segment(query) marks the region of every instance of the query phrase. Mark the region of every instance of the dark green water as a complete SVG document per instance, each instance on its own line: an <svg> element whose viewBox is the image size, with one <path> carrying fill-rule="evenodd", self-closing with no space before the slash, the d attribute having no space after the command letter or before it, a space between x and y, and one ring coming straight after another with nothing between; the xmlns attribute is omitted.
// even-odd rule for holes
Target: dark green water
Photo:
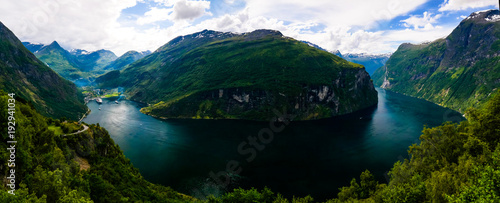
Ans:
<svg viewBox="0 0 500 203"><path fill-rule="evenodd" d="M87 104L93 112L83 121L87 123L98 123L107 129L115 141L147 180L171 187L178 191L200 197L210 194L219 194L225 190L236 187L251 188L262 188L266 186L288 197L312 195L317 201L335 197L339 187L347 186L353 177L359 178L361 172L368 168L382 183L386 181L385 174L392 166L394 162L408 157L407 152L408 146L417 142L424 125L431 127L439 125L445 121L463 121L462 116L458 113L423 100L413 98L383 90L378 88L379 94L379 106L352 115L317 121L293 122L286 126L282 132L275 133L271 140L267 135L263 138L270 143L264 144L257 139L255 147L250 146L249 137L257 137L261 130L269 127L269 122L236 121L232 120L159 120L140 113L141 104L122 99L117 105L113 100L106 100L100 105L94 102ZM231 174L231 181L228 185L215 182L209 174L225 174L218 172L226 170L228 163L233 164L237 163L241 170L239 174ZM255 159L249 159L251 147L255 150ZM225 180L224 176L217 176L216 179ZM238 151L240 144L242 148Z"/></svg>

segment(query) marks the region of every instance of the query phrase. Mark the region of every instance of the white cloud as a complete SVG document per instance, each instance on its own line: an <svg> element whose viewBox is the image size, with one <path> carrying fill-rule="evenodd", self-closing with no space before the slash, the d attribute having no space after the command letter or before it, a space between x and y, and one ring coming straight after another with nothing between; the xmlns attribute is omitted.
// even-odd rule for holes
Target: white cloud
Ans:
<svg viewBox="0 0 500 203"><path fill-rule="evenodd" d="M375 26L378 21L385 20L389 20L395 17L406 14L411 11L429 1L430 0L379 0L375 1L359 0L317 0L313 1L295 0L246 0L247 6L250 10L250 17L263 16L288 21L304 20L306 21L311 20L329 26L336 26L340 25L347 26L358 26L371 27Z"/></svg>
<svg viewBox="0 0 500 203"><path fill-rule="evenodd" d="M171 15L173 11L173 9L171 8L160 8L152 7L150 11L146 12L143 16L137 19L137 23L140 25L142 25L171 19Z"/></svg>
<svg viewBox="0 0 500 203"><path fill-rule="evenodd" d="M211 13L205 10L210 9L210 1L202 1L172 0L154 0L167 6L171 6L171 8L161 8L153 7L141 17L137 19L137 24L142 25L162 21L168 20L172 21L185 20L193 20L200 17L204 15L211 15Z"/></svg>
<svg viewBox="0 0 500 203"><path fill-rule="evenodd" d="M339 49L343 52L355 52L382 53L394 51L401 42L427 41L442 37L449 33L451 29L434 26L432 19L437 17L430 14L408 20L407 24L421 29L398 31L364 31L363 28L375 28L378 22L408 14L429 0L382 0L376 1L354 0L350 1L330 0L305 1L301 0L246 0L246 8L234 13L228 13L215 17L210 17L200 22L193 20L210 14L211 3L204 0L151 0L162 5L158 7L153 7L136 21L136 28L132 22L122 26L118 21L122 10L136 5L135 0L111 0L107 1L95 0L80 1L74 0L50 0L46 1L26 0L0 0L0 18L22 40L37 43L49 43L55 39L66 48L78 48L92 51L98 49L109 49L119 55L129 50L155 50L173 38L207 29L230 32L248 32L258 29L272 29L281 31L284 35L314 43L332 51ZM145 29L145 25L166 20L171 20L174 24L168 27L161 26ZM424 33L426 26L416 20L429 21L433 29ZM136 0L140 3L146 0Z"/></svg>
<svg viewBox="0 0 500 203"><path fill-rule="evenodd" d="M111 0L107 1L95 0L78 1L74 0L52 0L44 1L22 0L11 1L7 0L0 0L0 18L4 24L10 28L17 36L23 40L42 43L49 43L54 40L59 41L63 45L92 50L104 48L111 49L115 46L107 42L109 38L113 38L116 33L110 32L113 28L119 27L117 21L122 10L136 5L136 0Z"/></svg>
<svg viewBox="0 0 500 203"><path fill-rule="evenodd" d="M441 26L438 28L431 30L414 30L410 29L400 30L387 31L384 35L384 40L388 43L395 43L398 45L405 42L414 43L418 43L434 41L434 40L446 37L452 32L456 25L448 25L446 26Z"/></svg>
<svg viewBox="0 0 500 203"><path fill-rule="evenodd" d="M175 20L193 20L202 16L206 14L210 15L210 13L205 11L206 10L210 8L210 2L208 1L193 1L182 0L175 2L173 9L172 18Z"/></svg>
<svg viewBox="0 0 500 203"><path fill-rule="evenodd" d="M443 15L439 14L433 16L433 14L428 12L424 12L422 16L411 16L410 18L403 20L400 21L403 22L405 27L412 27L416 30L422 29L427 30L433 29L435 28L433 24L437 23L437 20Z"/></svg>
<svg viewBox="0 0 500 203"><path fill-rule="evenodd" d="M169 7L171 7L178 1L180 0L153 0L154 2L159 3L163 5Z"/></svg>
<svg viewBox="0 0 500 203"><path fill-rule="evenodd" d="M378 53L385 53L394 51L396 45L393 45L383 40L384 36L382 31L376 32L368 32L360 30L351 33L351 27L339 26L331 27L324 30L319 33L309 32L302 31L318 24L311 21L300 23L293 23L285 25L284 21L273 18L258 17L250 18L248 9L235 14L222 16L205 21L198 25L196 25L194 30L208 29L241 33L253 31L257 29L268 29L279 30L285 35L296 39L309 41L318 45L330 51L341 50L342 52L359 53L363 52Z"/></svg>
<svg viewBox="0 0 500 203"><path fill-rule="evenodd" d="M440 6L439 11L443 12L444 11L456 11L470 9L487 7L488 6L494 6L498 5L499 2L495 0L445 0L445 2Z"/></svg>

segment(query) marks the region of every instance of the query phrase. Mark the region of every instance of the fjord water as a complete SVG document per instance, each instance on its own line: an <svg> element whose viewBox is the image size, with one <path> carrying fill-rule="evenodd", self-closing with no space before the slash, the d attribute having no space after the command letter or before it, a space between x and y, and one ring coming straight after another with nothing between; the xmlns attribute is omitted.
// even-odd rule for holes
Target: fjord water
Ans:
<svg viewBox="0 0 500 203"><path fill-rule="evenodd" d="M386 173L392 166L394 162L408 157L407 152L408 146L417 142L424 125L432 127L447 121L457 122L465 119L458 113L423 100L409 97L378 88L379 106L350 115L317 121L291 122L282 132L276 133L270 143L264 144L257 140L259 147L264 147L260 152L258 149L254 160L249 159L250 153L239 154L237 147L245 141L244 149L250 149L249 137L256 137L261 129L269 128L269 122L261 122L230 120L159 120L139 112L142 104L122 99L117 105L113 99L105 99L101 105L91 101L88 105L92 111L83 121L90 124L98 123L109 131L110 135L145 178L151 182L169 186L180 192L200 197L210 194L218 195L226 189L237 187L249 188L253 187L261 189L265 186L288 197L312 195L317 201L335 197L339 187L348 186L351 179L355 177L359 180L360 173L368 168L381 183L386 181ZM212 171L220 181L225 181L223 176L216 175L227 169L227 163L236 164L242 169L240 174L231 174L231 183L224 188L219 184L214 184L214 179L209 175Z"/></svg>

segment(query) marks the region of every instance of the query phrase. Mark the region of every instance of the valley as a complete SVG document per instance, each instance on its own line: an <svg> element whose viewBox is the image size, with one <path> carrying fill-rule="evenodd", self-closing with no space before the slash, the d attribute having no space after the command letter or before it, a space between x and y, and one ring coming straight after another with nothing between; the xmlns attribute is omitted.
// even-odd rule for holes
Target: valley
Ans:
<svg viewBox="0 0 500 203"><path fill-rule="evenodd" d="M237 203L266 202L270 203L355 202L500 202L500 10L490 2L473 4L467 1L409 2L387 12L380 2L363 1L356 16L343 12L349 2L266 2L236 1L134 1L115 3L82 2L71 7L61 3L24 5L37 22L15 16L7 8L16 8L15 4L7 3L0 7L0 109L0 149L0 171L3 180L0 202L172 202ZM381 17L369 12L377 9L387 14ZM300 8L300 12L289 12L291 7ZM274 15L265 14L270 7ZM21 14L23 9L11 9Z"/></svg>
<svg viewBox="0 0 500 203"><path fill-rule="evenodd" d="M418 142L423 126L434 127L446 121L460 122L464 119L459 113L422 100L409 97L377 88L379 100L378 106L343 117L312 121L290 122L283 130L275 133L270 142L263 143L257 138L255 144L249 144L249 140L256 138L261 129L269 128L269 122L261 122L234 120L161 120L142 114L139 110L145 105L123 99L118 105L114 102L116 98L103 99L102 105L92 101L88 105L92 112L82 121L91 124L98 123L105 128L131 161L146 179L154 183L171 186L175 190L201 199L208 194L198 191L211 191L210 194L221 194L239 187L262 189L266 186L286 197L311 195L319 202L335 197L336 189L349 184L350 179L357 176L366 169L370 170L379 182L386 182L386 173L395 161L407 158L407 146ZM230 173L231 183L227 185L219 185L216 181L224 181L224 176L210 176L224 170L231 159L242 169L240 173ZM252 157L251 149L255 150L255 157L248 163L246 159ZM303 188L304 183L310 187Z"/></svg>

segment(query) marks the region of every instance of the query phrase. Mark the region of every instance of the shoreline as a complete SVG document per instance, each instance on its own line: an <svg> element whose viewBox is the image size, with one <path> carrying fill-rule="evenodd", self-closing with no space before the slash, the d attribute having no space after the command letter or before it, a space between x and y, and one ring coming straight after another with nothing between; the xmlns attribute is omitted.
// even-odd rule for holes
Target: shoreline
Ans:
<svg viewBox="0 0 500 203"><path fill-rule="evenodd" d="M87 108L87 112L82 116L78 122L80 124L85 117L89 114L90 114L91 110L88 106ZM84 104L87 105L87 104L88 103Z"/></svg>

